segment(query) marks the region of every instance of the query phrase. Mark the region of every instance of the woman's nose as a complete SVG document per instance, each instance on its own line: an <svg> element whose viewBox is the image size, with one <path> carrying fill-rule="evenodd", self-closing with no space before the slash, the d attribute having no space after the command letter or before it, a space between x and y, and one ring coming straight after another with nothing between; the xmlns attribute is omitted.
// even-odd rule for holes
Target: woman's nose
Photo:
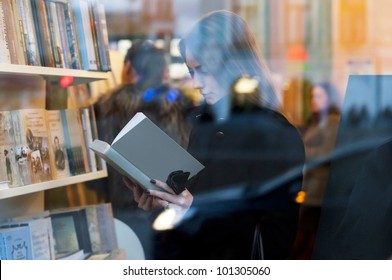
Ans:
<svg viewBox="0 0 392 280"><path fill-rule="evenodd" d="M204 85L202 76L196 72L195 74L194 72L193 81L193 87L196 89L202 89Z"/></svg>

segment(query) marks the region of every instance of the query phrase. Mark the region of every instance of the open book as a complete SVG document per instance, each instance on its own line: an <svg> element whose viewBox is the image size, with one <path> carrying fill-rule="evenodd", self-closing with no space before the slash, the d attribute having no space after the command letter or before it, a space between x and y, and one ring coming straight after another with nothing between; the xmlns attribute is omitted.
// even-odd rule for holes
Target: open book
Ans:
<svg viewBox="0 0 392 280"><path fill-rule="evenodd" d="M190 178L195 175L205 167L142 113L138 112L127 124L120 132L113 141L111 145L103 141L96 139L90 144L89 148L99 155L109 164L122 174L137 182L142 188L147 189L163 190L150 182L150 179L156 179L165 182L171 172L179 170L186 172L190 172Z"/></svg>

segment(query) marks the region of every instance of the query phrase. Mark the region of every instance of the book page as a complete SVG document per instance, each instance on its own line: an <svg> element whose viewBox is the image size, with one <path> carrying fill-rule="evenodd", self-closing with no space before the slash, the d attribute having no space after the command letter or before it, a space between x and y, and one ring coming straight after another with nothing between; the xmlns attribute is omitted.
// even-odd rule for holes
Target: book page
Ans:
<svg viewBox="0 0 392 280"><path fill-rule="evenodd" d="M135 114L135 115L120 132L113 141L112 144L113 144L123 137L125 134L131 130L144 119L147 117L142 113L139 112Z"/></svg>

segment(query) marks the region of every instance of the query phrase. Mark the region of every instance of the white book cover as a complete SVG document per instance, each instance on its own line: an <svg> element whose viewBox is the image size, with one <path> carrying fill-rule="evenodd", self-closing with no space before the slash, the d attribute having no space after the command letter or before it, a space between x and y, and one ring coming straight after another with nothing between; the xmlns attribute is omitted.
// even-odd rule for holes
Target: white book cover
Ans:
<svg viewBox="0 0 392 280"><path fill-rule="evenodd" d="M181 170L185 172L190 172L189 179L202 170L204 166L142 113L138 112L127 124L120 132L111 144L105 142L98 139L94 140L90 147L93 150L121 173L139 183L145 189L161 189L150 182L151 179L156 179L165 182L171 172Z"/></svg>
<svg viewBox="0 0 392 280"><path fill-rule="evenodd" d="M28 215L15 217L10 220L7 224L12 225L17 225L24 224L29 227L32 246L32 254L34 260L49 260L54 259L54 244L52 231L51 218L48 211L42 211L44 212L30 214Z"/></svg>

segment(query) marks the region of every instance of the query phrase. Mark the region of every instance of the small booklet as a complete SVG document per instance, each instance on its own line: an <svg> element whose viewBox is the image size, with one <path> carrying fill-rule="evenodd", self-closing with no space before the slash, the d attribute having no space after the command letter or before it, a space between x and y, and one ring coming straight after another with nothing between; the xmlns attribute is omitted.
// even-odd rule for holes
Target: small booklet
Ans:
<svg viewBox="0 0 392 280"><path fill-rule="evenodd" d="M126 125L115 138L111 144L105 142L97 139L92 142L89 147L109 164L122 174L137 182L142 187L146 190L163 190L149 181L155 179L165 182L170 174L175 171L190 172L189 178L195 175L202 170L204 166L142 113L138 112Z"/></svg>

